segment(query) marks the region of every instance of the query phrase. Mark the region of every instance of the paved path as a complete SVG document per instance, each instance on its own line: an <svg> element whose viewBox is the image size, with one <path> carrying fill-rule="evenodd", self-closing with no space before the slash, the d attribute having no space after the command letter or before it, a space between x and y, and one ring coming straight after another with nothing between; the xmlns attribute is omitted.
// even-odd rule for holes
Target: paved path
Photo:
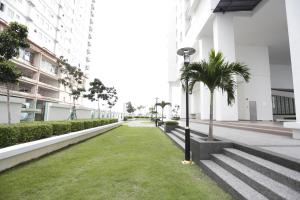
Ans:
<svg viewBox="0 0 300 200"><path fill-rule="evenodd" d="M239 143L245 144L247 145L254 146L274 152L281 154L285 156L291 157L300 161L300 140L295 140L288 136L275 135L263 133L252 131L235 129L224 127L214 126L214 135L219 137ZM208 133L208 125L192 122L190 124L191 129L200 131L204 133ZM181 121L180 125L184 127L185 123Z"/></svg>
<svg viewBox="0 0 300 200"><path fill-rule="evenodd" d="M131 127L155 127L154 123L153 123L148 120L131 120L133 121L129 120L131 121L127 121L127 125Z"/></svg>

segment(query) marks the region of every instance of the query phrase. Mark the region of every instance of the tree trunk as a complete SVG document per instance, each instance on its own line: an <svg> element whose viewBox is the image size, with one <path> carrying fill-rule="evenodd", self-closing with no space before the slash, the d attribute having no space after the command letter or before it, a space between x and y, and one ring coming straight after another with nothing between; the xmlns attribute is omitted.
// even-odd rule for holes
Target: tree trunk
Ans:
<svg viewBox="0 0 300 200"><path fill-rule="evenodd" d="M98 99L98 118L100 118L100 111L99 98Z"/></svg>
<svg viewBox="0 0 300 200"><path fill-rule="evenodd" d="M211 91L210 96L210 115L209 128L208 141L212 141L213 139L213 93L215 92Z"/></svg>
<svg viewBox="0 0 300 200"><path fill-rule="evenodd" d="M164 119L163 112L163 107L162 110L162 124L163 122L163 117Z"/></svg>
<svg viewBox="0 0 300 200"><path fill-rule="evenodd" d="M7 90L7 105L8 119L8 123L10 126L11 122L11 118L10 105L10 95L9 84L6 84Z"/></svg>
<svg viewBox="0 0 300 200"><path fill-rule="evenodd" d="M73 100L73 105L72 109L71 118L72 120L77 119L76 110L76 101L74 97Z"/></svg>

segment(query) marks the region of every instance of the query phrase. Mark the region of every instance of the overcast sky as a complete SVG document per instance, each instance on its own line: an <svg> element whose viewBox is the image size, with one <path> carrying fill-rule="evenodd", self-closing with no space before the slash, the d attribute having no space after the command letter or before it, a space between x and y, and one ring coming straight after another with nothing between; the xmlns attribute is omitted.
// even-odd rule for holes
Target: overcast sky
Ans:
<svg viewBox="0 0 300 200"><path fill-rule="evenodd" d="M119 101L114 110L123 111L123 104L131 100L135 106L139 105L143 105L147 106L155 102L155 96L168 101L167 56L167 14L168 0L114 0L112 1L96 1L96 6L95 13L90 73L90 79L97 77L108 86L115 86L118 92Z"/></svg>

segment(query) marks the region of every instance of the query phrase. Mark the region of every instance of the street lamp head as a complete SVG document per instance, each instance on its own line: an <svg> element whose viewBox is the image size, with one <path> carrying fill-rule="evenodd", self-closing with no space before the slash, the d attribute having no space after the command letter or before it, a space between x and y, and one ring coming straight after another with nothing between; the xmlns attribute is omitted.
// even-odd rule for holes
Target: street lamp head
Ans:
<svg viewBox="0 0 300 200"><path fill-rule="evenodd" d="M188 47L184 47L186 48L182 48L177 51L177 55L183 56L184 58L184 64L187 65L190 63L190 56L194 54L196 51L194 48Z"/></svg>

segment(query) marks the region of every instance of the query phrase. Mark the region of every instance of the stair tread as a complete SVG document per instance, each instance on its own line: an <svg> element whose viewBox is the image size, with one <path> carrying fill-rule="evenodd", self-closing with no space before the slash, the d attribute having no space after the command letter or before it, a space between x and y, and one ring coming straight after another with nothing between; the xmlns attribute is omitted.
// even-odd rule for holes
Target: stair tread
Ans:
<svg viewBox="0 0 300 200"><path fill-rule="evenodd" d="M251 161L259 165L269 169L285 176L296 181L300 182L300 173L294 170L292 170L288 168L275 163L264 159L247 153L239 150L238 149L228 148L224 148L225 151L232 153Z"/></svg>
<svg viewBox="0 0 300 200"><path fill-rule="evenodd" d="M178 145L184 149L185 149L185 143L177 137L172 134L168 133L166 133L171 139L172 137L172 140L178 144Z"/></svg>
<svg viewBox="0 0 300 200"><path fill-rule="evenodd" d="M268 177L262 174L231 158L225 155L221 154L212 154L212 156L224 163L230 166L251 179L255 180L258 183L264 186L275 193L286 199L300 199L300 193L299 193L292 189Z"/></svg>
<svg viewBox="0 0 300 200"><path fill-rule="evenodd" d="M191 136L195 138L199 138L197 139L204 138L196 134L192 133L190 133ZM185 134L184 131L183 131L180 129L177 128L174 130L180 134Z"/></svg>
<svg viewBox="0 0 300 200"><path fill-rule="evenodd" d="M227 183L231 187L240 194L246 199L250 199L263 200L267 199L267 198L257 191L244 182L240 179L229 172L223 168L213 161L211 160L201 160L200 162L210 169L212 171L219 177Z"/></svg>
<svg viewBox="0 0 300 200"><path fill-rule="evenodd" d="M184 136L181 134L175 131L171 131L171 133L182 140L185 140L185 136Z"/></svg>

